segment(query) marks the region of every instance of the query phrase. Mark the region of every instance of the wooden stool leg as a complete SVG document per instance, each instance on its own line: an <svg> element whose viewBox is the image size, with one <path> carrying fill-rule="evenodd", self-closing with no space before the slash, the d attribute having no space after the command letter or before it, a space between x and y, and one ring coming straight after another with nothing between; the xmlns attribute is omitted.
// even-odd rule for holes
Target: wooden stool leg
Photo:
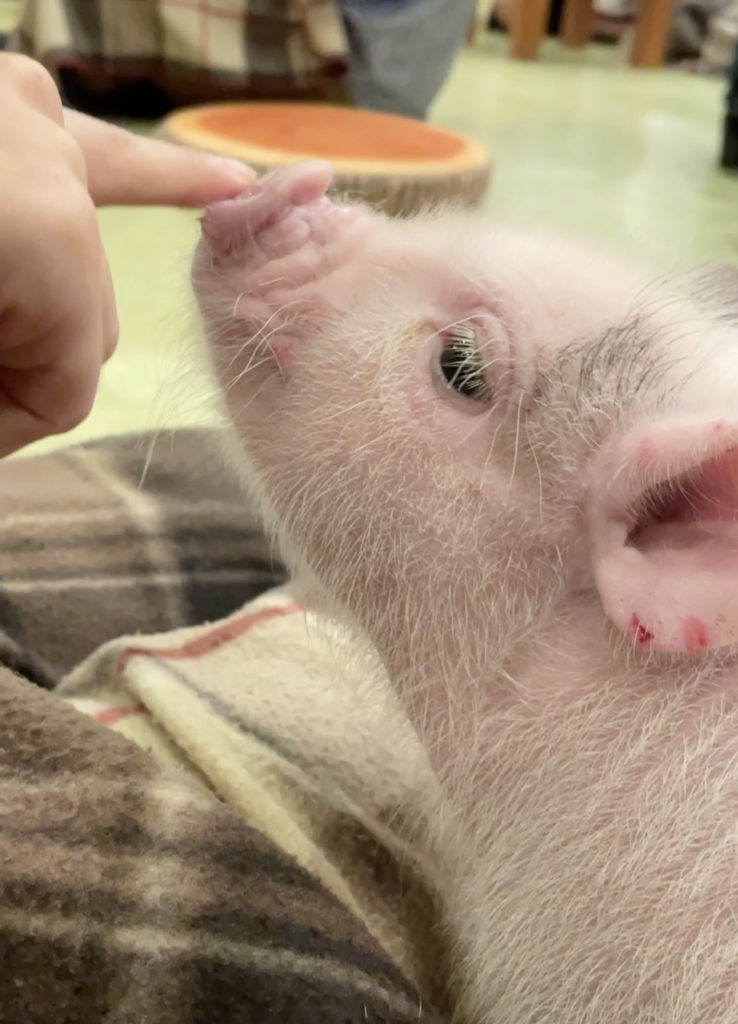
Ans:
<svg viewBox="0 0 738 1024"><path fill-rule="evenodd" d="M593 9L592 0L566 0L564 7L560 37L562 42L569 47L581 47L587 44L591 40L593 25Z"/></svg>
<svg viewBox="0 0 738 1024"><path fill-rule="evenodd" d="M509 53L512 58L520 60L533 60L537 57L539 48L547 27L550 4L550 0L517 0L513 13L509 34Z"/></svg>
<svg viewBox="0 0 738 1024"><path fill-rule="evenodd" d="M640 0L630 61L633 66L649 68L662 66L673 5L672 0Z"/></svg>

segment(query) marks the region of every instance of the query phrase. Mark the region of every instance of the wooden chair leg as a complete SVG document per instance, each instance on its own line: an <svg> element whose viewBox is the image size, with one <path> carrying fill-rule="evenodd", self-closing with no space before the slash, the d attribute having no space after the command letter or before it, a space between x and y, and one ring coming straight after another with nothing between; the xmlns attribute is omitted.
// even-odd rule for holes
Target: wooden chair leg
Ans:
<svg viewBox="0 0 738 1024"><path fill-rule="evenodd" d="M568 47L582 47L591 41L593 27L593 7L592 0L566 0L564 7L560 36L562 42Z"/></svg>
<svg viewBox="0 0 738 1024"><path fill-rule="evenodd" d="M518 0L515 7L509 32L509 54L513 59L522 60L533 60L537 58L540 45L547 28L550 4L550 0Z"/></svg>
<svg viewBox="0 0 738 1024"><path fill-rule="evenodd" d="M648 68L660 67L663 63L666 43L673 5L673 0L640 0L632 48L629 62L634 66Z"/></svg>

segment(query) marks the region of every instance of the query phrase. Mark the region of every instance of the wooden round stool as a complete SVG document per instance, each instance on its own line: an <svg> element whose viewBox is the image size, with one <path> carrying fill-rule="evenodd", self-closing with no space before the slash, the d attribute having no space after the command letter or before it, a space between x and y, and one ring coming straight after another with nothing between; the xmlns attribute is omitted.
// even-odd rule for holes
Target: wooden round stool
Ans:
<svg viewBox="0 0 738 1024"><path fill-rule="evenodd" d="M333 193L367 202L391 216L410 216L422 209L440 203L461 207L475 207L485 195L491 181L491 161L486 151L477 141L412 119L346 107L323 105L243 102L199 106L176 111L161 123L159 136L201 150L242 159L260 173L285 164L312 158L326 159L334 166Z"/></svg>

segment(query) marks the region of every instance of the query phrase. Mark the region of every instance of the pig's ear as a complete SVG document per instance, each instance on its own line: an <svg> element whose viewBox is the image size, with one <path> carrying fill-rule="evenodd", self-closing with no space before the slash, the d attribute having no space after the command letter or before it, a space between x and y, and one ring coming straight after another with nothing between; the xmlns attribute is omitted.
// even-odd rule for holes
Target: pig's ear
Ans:
<svg viewBox="0 0 738 1024"><path fill-rule="evenodd" d="M589 523L595 578L606 611L614 623L642 647L661 651L684 652L713 649L738 642L738 422L720 421L708 422L662 421L643 427L601 451L591 466Z"/></svg>

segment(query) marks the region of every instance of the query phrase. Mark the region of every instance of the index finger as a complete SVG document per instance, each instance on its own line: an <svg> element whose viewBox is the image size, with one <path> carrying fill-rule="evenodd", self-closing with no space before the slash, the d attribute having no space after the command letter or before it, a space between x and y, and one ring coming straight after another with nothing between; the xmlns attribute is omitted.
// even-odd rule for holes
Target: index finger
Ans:
<svg viewBox="0 0 738 1024"><path fill-rule="evenodd" d="M251 185L257 176L251 169L239 161L213 156L166 142L139 135L68 109L65 113L65 126L83 150L87 165L89 191L96 205L156 205L190 207L201 207L216 201L234 197Z"/></svg>

